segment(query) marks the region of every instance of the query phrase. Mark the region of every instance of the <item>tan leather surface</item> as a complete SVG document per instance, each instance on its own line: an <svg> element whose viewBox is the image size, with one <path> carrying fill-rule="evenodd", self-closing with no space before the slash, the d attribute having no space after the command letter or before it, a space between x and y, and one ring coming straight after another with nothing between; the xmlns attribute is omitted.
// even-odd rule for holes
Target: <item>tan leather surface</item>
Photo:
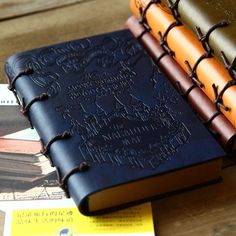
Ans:
<svg viewBox="0 0 236 236"><path fill-rule="evenodd" d="M201 44L193 33L187 27L182 25L183 26L178 26L171 29L168 35L166 40L169 46L175 53L175 57L176 61L180 64L185 71L188 72L188 68L186 67L185 62L187 60L192 68L196 62L205 52ZM203 91L205 92L210 99L214 100L215 96L212 87L213 82L218 88L219 93L227 82L231 80L231 78L228 72L220 61L213 57L202 60L198 66L196 71L199 79L204 85ZM171 23L175 22L175 20L171 13L167 12L158 4L152 4L148 10L146 14L147 21L150 26L152 30L151 32L155 38L159 40L159 31L163 35L166 30ZM223 99L224 105L230 108L230 111L226 111L221 108L222 113L230 120L234 127L236 127L236 108L235 104L236 98L236 86L231 86L224 94ZM133 12L139 18L139 7L143 8L148 4L150 0L139 0L141 1L130 0L130 5Z"/></svg>

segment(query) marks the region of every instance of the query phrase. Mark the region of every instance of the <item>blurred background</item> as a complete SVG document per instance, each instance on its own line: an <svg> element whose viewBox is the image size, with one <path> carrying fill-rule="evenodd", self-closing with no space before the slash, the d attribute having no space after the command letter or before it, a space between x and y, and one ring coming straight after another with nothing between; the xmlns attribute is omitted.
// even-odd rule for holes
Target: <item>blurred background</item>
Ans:
<svg viewBox="0 0 236 236"><path fill-rule="evenodd" d="M119 29L122 29L126 20L131 14L128 0L117 0L115 1L107 0L25 0L1 0L0 3L0 83L7 83L3 68L3 65L7 58L14 53L59 42L70 40Z"/></svg>

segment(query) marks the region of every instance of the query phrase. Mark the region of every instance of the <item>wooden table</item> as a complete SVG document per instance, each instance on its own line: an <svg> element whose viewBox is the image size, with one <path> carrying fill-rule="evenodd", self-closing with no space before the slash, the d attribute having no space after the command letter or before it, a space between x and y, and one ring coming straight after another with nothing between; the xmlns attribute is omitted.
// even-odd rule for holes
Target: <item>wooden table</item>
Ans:
<svg viewBox="0 0 236 236"><path fill-rule="evenodd" d="M234 166L224 169L222 174L223 180L222 182L188 192L183 193L160 200L153 203L155 227L160 236L200 236L236 236L236 166Z"/></svg>
<svg viewBox="0 0 236 236"><path fill-rule="evenodd" d="M3 71L3 63L8 56L17 52L67 40L74 39L99 33L111 31L122 28L126 20L131 14L128 0L118 0L114 1L108 0L75 0L59 1L53 0L47 1L25 0L13 1L3 0L0 3L0 60L1 67L0 74L0 83L6 83ZM160 236L200 236L230 236L236 235L236 166L234 166L223 170L223 182L169 197L153 202L153 208L156 233Z"/></svg>
<svg viewBox="0 0 236 236"><path fill-rule="evenodd" d="M45 1L41 0L19 0L15 1L11 0L1 0L0 5L0 83L6 82L5 76L2 69L4 61L11 55L17 52L64 41L115 30L123 28L123 26L126 20L131 13L129 9L129 0L118 0L114 1L108 0L49 0Z"/></svg>

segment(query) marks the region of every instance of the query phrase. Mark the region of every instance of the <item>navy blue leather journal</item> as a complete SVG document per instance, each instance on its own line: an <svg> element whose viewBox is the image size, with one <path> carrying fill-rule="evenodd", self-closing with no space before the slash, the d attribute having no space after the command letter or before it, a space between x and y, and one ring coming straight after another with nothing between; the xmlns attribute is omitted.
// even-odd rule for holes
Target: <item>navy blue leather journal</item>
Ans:
<svg viewBox="0 0 236 236"><path fill-rule="evenodd" d="M173 88L165 75L161 73L141 46L128 30L122 30L50 46L16 54L9 58L5 65L5 70L9 80L9 88L15 93L22 107L21 111L29 120L40 136L43 144L42 153L46 155L57 169L60 186L73 198L79 209L84 215L93 215L124 206L148 200L160 195L220 178L221 162L221 157L225 155L223 150L181 97Z"/></svg>

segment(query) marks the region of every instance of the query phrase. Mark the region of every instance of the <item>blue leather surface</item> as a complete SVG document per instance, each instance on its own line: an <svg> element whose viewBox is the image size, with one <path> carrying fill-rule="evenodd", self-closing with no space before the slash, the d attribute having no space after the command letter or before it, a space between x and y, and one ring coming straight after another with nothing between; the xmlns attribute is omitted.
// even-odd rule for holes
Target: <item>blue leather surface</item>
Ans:
<svg viewBox="0 0 236 236"><path fill-rule="evenodd" d="M89 170L74 174L68 181L69 191L79 206L81 201L94 192L120 184L172 171L214 159L224 155L224 152L205 127L201 123L182 98L173 88L166 77L158 69L128 30L124 30L63 43L17 54L11 57L5 64L5 70L10 80L19 72L28 67L33 68L33 74L19 76L15 84L16 92L26 105L35 97L43 93L48 94L48 99L34 102L31 106L28 114L29 118L45 144L49 142L51 138L66 131L71 133L71 138L54 142L50 147L50 157L62 176L85 160L90 166Z"/></svg>

